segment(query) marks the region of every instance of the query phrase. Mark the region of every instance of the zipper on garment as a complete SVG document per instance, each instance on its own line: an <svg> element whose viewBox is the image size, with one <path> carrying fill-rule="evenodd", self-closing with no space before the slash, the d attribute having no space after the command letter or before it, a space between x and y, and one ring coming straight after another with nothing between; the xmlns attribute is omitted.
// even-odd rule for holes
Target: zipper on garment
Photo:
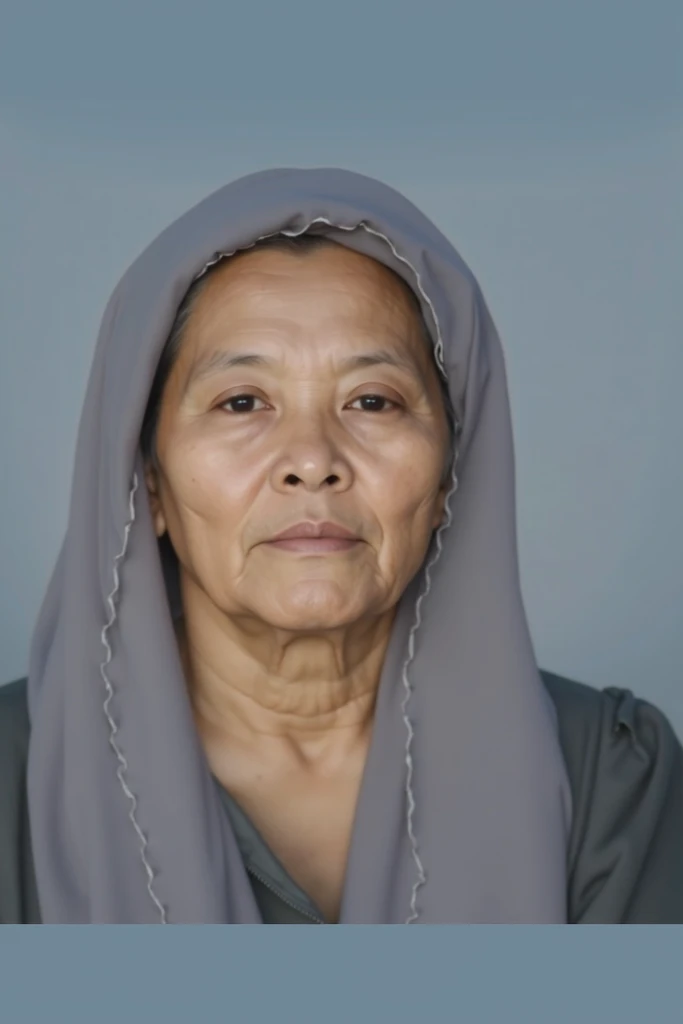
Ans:
<svg viewBox="0 0 683 1024"><path fill-rule="evenodd" d="M291 900L265 878L260 872L249 866L247 869L249 873L259 880L265 887L289 907L307 918L316 924L325 924L326 922L320 918Z"/></svg>

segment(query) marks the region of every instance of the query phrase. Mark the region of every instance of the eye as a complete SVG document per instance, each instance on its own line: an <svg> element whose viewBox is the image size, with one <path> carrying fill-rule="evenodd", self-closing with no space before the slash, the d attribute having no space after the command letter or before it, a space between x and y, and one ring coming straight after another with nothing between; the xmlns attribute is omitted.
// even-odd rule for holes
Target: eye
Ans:
<svg viewBox="0 0 683 1024"><path fill-rule="evenodd" d="M265 407L265 403L256 396L248 393L247 393L232 396L219 404L218 408L224 409L230 407L227 411L240 414L254 412L259 410L254 408L254 403L259 402Z"/></svg>
<svg viewBox="0 0 683 1024"><path fill-rule="evenodd" d="M378 394L369 393L361 396L352 402L349 407L353 407L356 403L361 402L361 407L360 411L380 413L391 411L399 407L397 402L394 402L385 396Z"/></svg>

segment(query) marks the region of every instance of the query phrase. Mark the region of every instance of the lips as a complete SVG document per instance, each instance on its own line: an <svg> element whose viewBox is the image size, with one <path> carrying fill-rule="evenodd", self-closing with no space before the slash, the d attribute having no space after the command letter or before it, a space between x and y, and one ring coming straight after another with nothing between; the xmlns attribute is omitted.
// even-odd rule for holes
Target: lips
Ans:
<svg viewBox="0 0 683 1024"><path fill-rule="evenodd" d="M358 540L359 538L352 532L337 524L330 522L323 522L317 523L310 521L305 521L294 525L272 537L270 542L301 539L317 539L330 538L344 540Z"/></svg>

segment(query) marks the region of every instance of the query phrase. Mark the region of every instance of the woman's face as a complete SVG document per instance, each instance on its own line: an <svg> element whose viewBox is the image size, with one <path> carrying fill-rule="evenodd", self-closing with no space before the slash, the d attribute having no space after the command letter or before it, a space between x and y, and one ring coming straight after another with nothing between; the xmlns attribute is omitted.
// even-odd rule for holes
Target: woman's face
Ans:
<svg viewBox="0 0 683 1024"><path fill-rule="evenodd" d="M196 303L163 396L157 435L158 471L148 466L147 481L157 536L167 531L179 560L185 585L199 590L224 614L298 632L341 628L393 609L424 559L432 532L441 520L446 490L440 484L449 435L437 374L416 313L400 283L388 269L366 256L335 246L303 254L259 250L230 259L212 274ZM302 521L334 523L351 532L355 540L344 544L325 542L275 544L272 537Z"/></svg>

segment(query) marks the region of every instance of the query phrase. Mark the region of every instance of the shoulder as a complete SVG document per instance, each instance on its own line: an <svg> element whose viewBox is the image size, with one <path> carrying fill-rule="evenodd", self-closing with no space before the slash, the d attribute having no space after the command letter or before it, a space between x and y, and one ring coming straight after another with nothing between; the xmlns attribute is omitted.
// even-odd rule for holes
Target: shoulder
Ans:
<svg viewBox="0 0 683 1024"><path fill-rule="evenodd" d="M674 729L666 715L655 705L634 695L629 689L612 687L601 690L566 678L542 669L541 678L556 707L561 744L573 763L567 767L575 775L577 766L586 771L590 766L585 763L587 758L624 757L629 753L641 763L645 760L674 766L682 750Z"/></svg>
<svg viewBox="0 0 683 1024"><path fill-rule="evenodd" d="M14 807L18 799L19 788L24 786L30 729L27 694L27 679L22 679L0 686L0 822L4 828L10 803Z"/></svg>
<svg viewBox="0 0 683 1024"><path fill-rule="evenodd" d="M635 696L629 689L613 688L599 690L544 671L541 676L557 710L559 735L572 790L573 818L568 854L569 892L573 920L588 923L683 923L683 749L666 715L656 706Z"/></svg>
<svg viewBox="0 0 683 1024"><path fill-rule="evenodd" d="M17 721L28 720L27 678L22 678L11 682L0 685L0 729L7 722L11 721L14 715Z"/></svg>
<svg viewBox="0 0 683 1024"><path fill-rule="evenodd" d="M27 692L27 680L23 678L4 685L0 685L0 779L6 778L6 773L21 766L27 755L30 726L29 722Z"/></svg>
<svg viewBox="0 0 683 1024"><path fill-rule="evenodd" d="M26 774L30 726L29 722L26 678L0 686L0 923L39 923L39 913L33 873L26 791Z"/></svg>

